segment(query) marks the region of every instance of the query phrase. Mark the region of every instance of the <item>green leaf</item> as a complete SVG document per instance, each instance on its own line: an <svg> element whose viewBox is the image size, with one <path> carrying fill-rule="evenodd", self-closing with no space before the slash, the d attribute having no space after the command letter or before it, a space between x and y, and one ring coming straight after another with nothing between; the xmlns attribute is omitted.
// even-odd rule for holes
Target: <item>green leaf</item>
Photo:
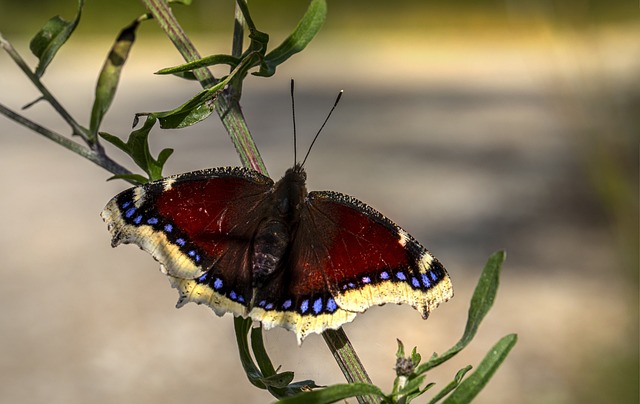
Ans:
<svg viewBox="0 0 640 404"><path fill-rule="evenodd" d="M39 60L35 73L37 77L41 77L44 73L46 69L57 53L74 31L80 19L85 0L78 0L78 7L76 15L72 21L65 20L58 15L49 19L37 34L32 39L30 43L30 48L32 52Z"/></svg>
<svg viewBox="0 0 640 404"><path fill-rule="evenodd" d="M311 380L302 380L304 381L293 382L288 385L288 389L297 394L304 390L304 391L308 391L310 389L314 389L319 388L325 386L320 386L315 383L315 381ZM294 395L292 394L286 394L289 395Z"/></svg>
<svg viewBox="0 0 640 404"><path fill-rule="evenodd" d="M215 65L223 64L228 65L234 68L240 63L241 59L228 55L219 54L215 55L212 55L187 63L174 67L164 68L156 72L155 74L161 75L182 73L192 71L199 68Z"/></svg>
<svg viewBox="0 0 640 404"><path fill-rule="evenodd" d="M275 369L265 349L263 340L262 335L262 327L257 327L252 329L251 334L251 347L257 362L259 368L263 376L267 378L271 376L276 375Z"/></svg>
<svg viewBox="0 0 640 404"><path fill-rule="evenodd" d="M247 338L252 324L252 320L243 318L239 316L234 316L234 325L239 354L240 354L241 363L246 374L251 384L261 389L266 389L266 385L262 382L262 374L252 359Z"/></svg>
<svg viewBox="0 0 640 404"><path fill-rule="evenodd" d="M337 384L321 389L315 390L308 392L303 392L294 396L284 398L278 401L278 403L285 404L326 404L331 403L351 397L359 396L374 395L382 398L386 398L383 392L376 386L364 383L354 383L352 384Z"/></svg>
<svg viewBox="0 0 640 404"><path fill-rule="evenodd" d="M259 71L253 75L268 77L274 74L277 66L281 64L293 55L303 50L317 34L323 25L326 18L327 10L327 5L325 0L312 0L306 12L290 36L284 40L281 44L266 55Z"/></svg>
<svg viewBox="0 0 640 404"><path fill-rule="evenodd" d="M434 367L446 361L455 355L468 345L475 335L480 324L492 306L496 296L499 284L499 279L501 268L506 256L505 251L500 251L493 254L489 259L481 275L471 300L466 327L462 337L453 347L440 356L435 355L416 369L416 374L421 374Z"/></svg>
<svg viewBox="0 0 640 404"><path fill-rule="evenodd" d="M244 58L231 74L228 75L215 85L200 92L194 97L179 107L169 111L138 114L136 115L150 115L156 117L160 122L161 128L181 128L189 126L199 122L207 118L215 109L215 99L223 90L226 85L235 77L244 77L249 69L255 65L259 57L258 53L252 53Z"/></svg>
<svg viewBox="0 0 640 404"><path fill-rule="evenodd" d="M395 393L394 396L406 396L411 394L419 390L420 386L425 380L426 376L419 376L409 380L406 384Z"/></svg>
<svg viewBox="0 0 640 404"><path fill-rule="evenodd" d="M433 397L431 401L429 401L430 404L435 403L440 400L456 388L457 388L467 372L473 368L470 364L464 368L458 371L454 378L454 380L452 381Z"/></svg>
<svg viewBox="0 0 640 404"><path fill-rule="evenodd" d="M413 365L417 367L421 361L421 356L417 351L417 347L414 347L411 354L411 358Z"/></svg>
<svg viewBox="0 0 640 404"><path fill-rule="evenodd" d="M136 30L139 24L139 20L136 20L121 31L111 49L105 61L98 79L95 91L95 98L92 110L90 122L90 132L94 138L104 117L112 102L116 92L121 73L135 39Z"/></svg>
<svg viewBox="0 0 640 404"><path fill-rule="evenodd" d="M476 370L456 388L453 392L444 402L446 404L459 404L471 402L488 382L498 368L506 358L517 341L517 334L509 334L501 339L489 352L478 366Z"/></svg>
<svg viewBox="0 0 640 404"><path fill-rule="evenodd" d="M149 147L148 140L148 136L156 121L155 117L148 116L142 128L131 132L126 143L116 136L101 132L99 133L101 137L123 151L133 159L135 163L147 173L151 181L162 178L162 170L166 161L173 151L172 149L165 149L161 151L157 160L152 157Z"/></svg>
<svg viewBox="0 0 640 404"><path fill-rule="evenodd" d="M107 179L107 181L118 179L122 179L132 183L141 185L146 183L149 182L149 179L141 175L137 174L117 174Z"/></svg>
<svg viewBox="0 0 640 404"><path fill-rule="evenodd" d="M228 80L223 80L214 86L201 91L195 96L180 106L172 110L168 111L136 114L136 117L141 116L153 116L159 120L161 128L166 129L170 129L181 128L189 126L199 122L205 119L215 110L214 101L220 91L223 89Z"/></svg>
<svg viewBox="0 0 640 404"><path fill-rule="evenodd" d="M205 91L174 110L154 113L150 113L159 120L161 129L177 129L191 126L202 121L211 115L215 110L214 102L217 95Z"/></svg>
<svg viewBox="0 0 640 404"><path fill-rule="evenodd" d="M401 340L397 339L397 343L398 347L396 353L396 358L398 359L403 358L405 357L404 350L404 346Z"/></svg>
<svg viewBox="0 0 640 404"><path fill-rule="evenodd" d="M262 378L262 380L266 386L271 388L282 389L288 386L293 380L294 376L294 372L287 371ZM277 396L277 398L285 395L281 394Z"/></svg>
<svg viewBox="0 0 640 404"><path fill-rule="evenodd" d="M412 401L414 399L420 396L430 389L436 384L432 382L432 383L427 384L424 388L406 396L406 398L405 402L408 403Z"/></svg>

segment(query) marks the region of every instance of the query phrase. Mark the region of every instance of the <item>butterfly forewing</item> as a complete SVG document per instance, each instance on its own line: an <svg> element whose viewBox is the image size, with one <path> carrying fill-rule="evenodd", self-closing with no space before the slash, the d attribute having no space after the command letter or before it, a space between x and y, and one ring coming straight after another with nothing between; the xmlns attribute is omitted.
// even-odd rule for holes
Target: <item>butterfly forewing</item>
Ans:
<svg viewBox="0 0 640 404"><path fill-rule="evenodd" d="M252 296L249 252L254 232L261 219L262 202L273 187L272 180L251 170L239 168L217 168L170 177L127 190L112 199L101 214L111 230L114 246L120 243L134 243L149 253L162 264L164 271L170 276L172 284L179 289L181 296L180 305L188 301L209 304L219 314L229 311L244 315Z"/></svg>

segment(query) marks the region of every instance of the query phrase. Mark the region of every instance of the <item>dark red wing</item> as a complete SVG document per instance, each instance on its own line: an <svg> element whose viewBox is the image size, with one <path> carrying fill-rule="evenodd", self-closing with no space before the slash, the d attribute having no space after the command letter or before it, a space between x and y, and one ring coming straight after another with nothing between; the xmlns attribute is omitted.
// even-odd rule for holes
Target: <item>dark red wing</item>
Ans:
<svg viewBox="0 0 640 404"><path fill-rule="evenodd" d="M349 196L334 192L311 192L302 213L294 248L295 253L292 278L306 279L301 282L292 284L291 293L308 294L320 288L328 289L339 307L347 311L361 312L372 306L387 303L406 303L419 310L424 317L440 303L452 297L452 288L448 274L439 261L406 232L374 209Z"/></svg>
<svg viewBox="0 0 640 404"><path fill-rule="evenodd" d="M173 176L124 191L109 202L102 214L112 233L114 246L120 243L135 243L158 260L181 293L181 304L190 301L209 304L220 314L227 310L244 315L252 296L250 265L250 255L252 238L256 228L262 218L261 211L265 208L261 204L274 185L272 180L251 170L239 168L218 168Z"/></svg>

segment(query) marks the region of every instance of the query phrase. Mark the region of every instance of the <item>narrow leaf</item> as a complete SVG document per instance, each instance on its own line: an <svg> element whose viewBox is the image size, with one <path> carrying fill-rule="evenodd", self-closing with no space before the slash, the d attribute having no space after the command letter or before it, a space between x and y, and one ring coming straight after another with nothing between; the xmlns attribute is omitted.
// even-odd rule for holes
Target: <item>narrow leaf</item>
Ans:
<svg viewBox="0 0 640 404"><path fill-rule="evenodd" d="M499 251L490 256L481 275L471 300L466 327L462 337L454 346L440 356L434 356L416 369L416 374L421 374L434 367L446 361L455 355L468 345L475 335L480 324L492 306L496 296L499 283L499 279L501 268L506 256L505 251Z"/></svg>
<svg viewBox="0 0 640 404"><path fill-rule="evenodd" d="M327 11L327 5L325 0L312 0L306 12L290 36L285 39L281 44L266 55L263 63L259 72L253 74L268 77L274 74L277 66L281 64L293 55L303 50L317 34L325 22Z"/></svg>
<svg viewBox="0 0 640 404"><path fill-rule="evenodd" d="M109 108L115 95L121 73L135 39L136 30L139 24L139 20L136 20L121 31L111 49L103 65L95 90L95 98L92 110L90 122L90 131L94 138L97 133L104 116Z"/></svg>
<svg viewBox="0 0 640 404"><path fill-rule="evenodd" d="M499 284L499 279L501 267L507 255L503 251L499 251L490 257L481 275L480 279L472 297L471 303L468 315L468 319L462 339L467 345L475 335L480 324L492 306L496 297Z"/></svg>
<svg viewBox="0 0 640 404"><path fill-rule="evenodd" d="M239 354L242 366L251 384L261 389L266 389L265 385L262 381L262 374L254 362L251 356L248 341L248 333L251 328L252 320L243 318L239 316L234 316L234 325Z"/></svg>
<svg viewBox="0 0 640 404"><path fill-rule="evenodd" d="M396 358L398 359L403 358L405 357L404 350L404 345L401 340L397 339L397 343L398 347L396 353Z"/></svg>
<svg viewBox="0 0 640 404"><path fill-rule="evenodd" d="M422 357L421 356L417 351L417 347L414 347L411 354L411 359L413 363L413 365L417 367L421 361Z"/></svg>
<svg viewBox="0 0 640 404"><path fill-rule="evenodd" d="M55 16L48 20L38 33L32 39L30 43L30 48L32 52L39 60L35 73L37 77L41 77L44 73L46 69L57 53L74 31L80 19L85 0L78 0L78 8L75 18L71 21L65 20L59 16Z"/></svg>
<svg viewBox="0 0 640 404"><path fill-rule="evenodd" d="M448 384L429 401L430 404L435 403L440 400L456 388L461 382L467 372L473 368L469 365L464 368L458 371L453 380Z"/></svg>
<svg viewBox="0 0 640 404"><path fill-rule="evenodd" d="M149 115L153 116L159 120L161 128L166 129L170 129L181 128L189 126L199 122L205 119L215 110L214 105L214 101L219 92L223 89L228 80L223 80L214 86L201 91L195 96L180 106L172 110L168 111L139 114L137 115Z"/></svg>
<svg viewBox="0 0 640 404"><path fill-rule="evenodd" d="M149 179L141 175L137 174L119 174L111 177L106 180L108 181L118 179L122 179L128 181L132 183L141 185L146 183L149 182Z"/></svg>
<svg viewBox="0 0 640 404"><path fill-rule="evenodd" d="M267 378L276 374L275 369L265 349L263 340L262 335L262 327L256 327L251 330L251 347L257 363L263 376Z"/></svg>
<svg viewBox="0 0 640 404"><path fill-rule="evenodd" d="M398 392L393 395L398 396L405 396L413 393L419 390L420 386L425 380L426 376L418 376L408 381Z"/></svg>
<svg viewBox="0 0 640 404"><path fill-rule="evenodd" d="M155 74L161 75L181 73L192 71L199 68L215 65L222 64L228 65L234 68L240 63L240 59L229 55L219 54L212 55L187 63L174 67L164 68L156 72Z"/></svg>
<svg viewBox="0 0 640 404"><path fill-rule="evenodd" d="M212 87L203 90L187 102L171 111L149 113L160 121L160 126L165 129L170 128L181 128L195 124L207 118L214 110L214 100L229 82L235 77L244 77L249 69L256 65L259 58L259 54L253 53L244 58L238 66L229 75Z"/></svg>
<svg viewBox="0 0 640 404"><path fill-rule="evenodd" d="M288 371L269 376L261 379L265 385L269 387L278 389L282 389L288 386L293 380L294 376L293 372ZM280 394L278 397L282 396L284 394Z"/></svg>
<svg viewBox="0 0 640 404"><path fill-rule="evenodd" d="M303 392L294 396L284 398L278 401L278 403L285 404L328 404L351 397L359 396L374 395L380 397L385 397L384 393L376 386L364 383L355 383L351 384L337 384L321 389L315 390L308 392Z"/></svg>
<svg viewBox="0 0 640 404"><path fill-rule="evenodd" d="M491 378L498 368L506 358L517 341L517 334L509 334L501 339L489 352L478 366L476 370L456 388L453 392L444 402L446 404L459 404L471 402L483 388Z"/></svg>
<svg viewBox="0 0 640 404"><path fill-rule="evenodd" d="M99 133L102 138L119 148L132 158L136 164L148 174L150 180L156 180L162 178L162 170L166 161L173 151L172 149L165 149L160 152L158 160L154 159L150 151L148 141L148 137L151 130L155 124L156 118L152 116L148 116L142 128L131 132L126 143L114 135L101 132Z"/></svg>

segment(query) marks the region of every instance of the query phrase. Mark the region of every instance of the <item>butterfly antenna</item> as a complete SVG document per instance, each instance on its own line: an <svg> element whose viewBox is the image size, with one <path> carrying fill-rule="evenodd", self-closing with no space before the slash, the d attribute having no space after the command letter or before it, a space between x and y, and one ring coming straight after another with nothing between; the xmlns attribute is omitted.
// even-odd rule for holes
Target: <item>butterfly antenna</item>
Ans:
<svg viewBox="0 0 640 404"><path fill-rule="evenodd" d="M339 102L342 96L343 92L341 89L335 101L333 106L329 112L323 123L314 138L302 162L301 166L304 166L306 160L309 155L311 150L317 139L319 135L325 126L329 119Z"/></svg>
<svg viewBox="0 0 640 404"><path fill-rule="evenodd" d="M291 79L291 90L290 88L291 96L292 109L293 129L293 135L294 157L294 166L297 162L297 141L296 126L295 109L294 88L294 81L295 80Z"/></svg>

